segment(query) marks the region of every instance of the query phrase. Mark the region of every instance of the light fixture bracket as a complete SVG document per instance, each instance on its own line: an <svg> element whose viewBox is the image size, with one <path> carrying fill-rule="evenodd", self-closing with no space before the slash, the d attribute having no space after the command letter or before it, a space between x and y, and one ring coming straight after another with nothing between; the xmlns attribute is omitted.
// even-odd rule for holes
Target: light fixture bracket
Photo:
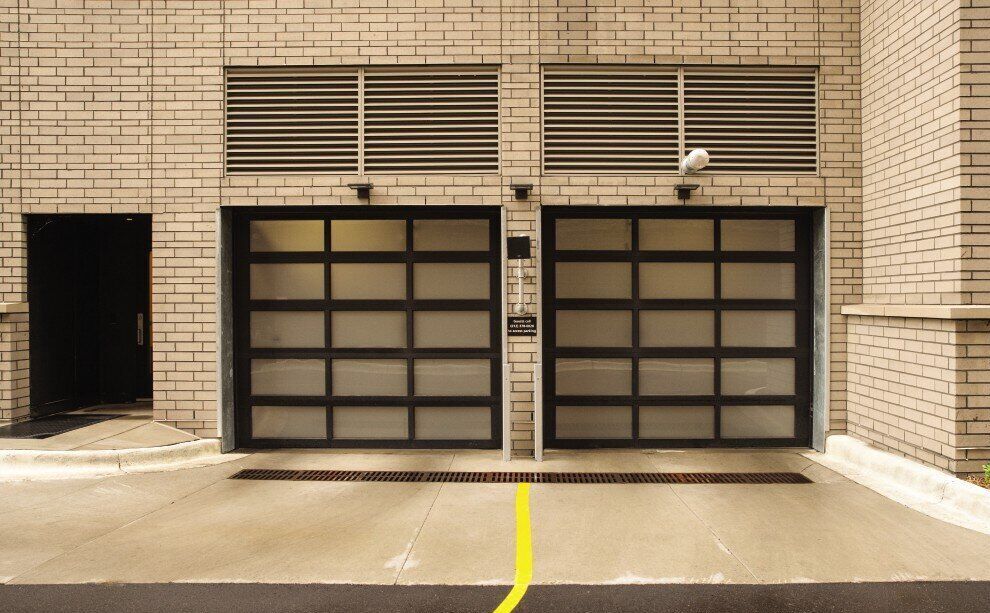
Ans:
<svg viewBox="0 0 990 613"><path fill-rule="evenodd" d="M514 192L514 196L516 200L524 200L528 199L529 195L533 188L533 184L526 184L516 183L509 186Z"/></svg>
<svg viewBox="0 0 990 613"><path fill-rule="evenodd" d="M685 201L689 199L692 192L701 186L697 184L679 184L674 186L675 192L678 199Z"/></svg>
<svg viewBox="0 0 990 613"><path fill-rule="evenodd" d="M370 199L370 193L373 188L373 184L369 182L370 183L351 183L346 186L356 191L356 194L359 199L368 200Z"/></svg>

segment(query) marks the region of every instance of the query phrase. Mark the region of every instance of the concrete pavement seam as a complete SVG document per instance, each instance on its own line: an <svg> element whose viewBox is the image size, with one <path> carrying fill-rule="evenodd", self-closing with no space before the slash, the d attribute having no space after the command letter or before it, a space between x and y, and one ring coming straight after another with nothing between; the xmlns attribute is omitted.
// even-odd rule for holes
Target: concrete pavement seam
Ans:
<svg viewBox="0 0 990 613"><path fill-rule="evenodd" d="M82 447L103 441L104 440L118 436L126 433L143 426L147 423L154 423L152 422L146 422L142 423L139 423L131 427L114 434L108 435L94 441L91 441L67 448L68 451L78 450Z"/></svg>
<svg viewBox="0 0 990 613"><path fill-rule="evenodd" d="M677 492L673 486L667 485L673 494L688 510L693 515L699 520L716 540L721 547L732 557L742 565L755 581L761 584L764 583L742 559L734 552L727 545L721 538L717 531L702 518Z"/></svg>
<svg viewBox="0 0 990 613"><path fill-rule="evenodd" d="M441 483L437 490L433 500L430 505L406 552L405 556L397 571L393 585L398 585L399 581L417 541L440 495L445 484ZM456 458L456 452L451 454L450 461L445 469L449 472Z"/></svg>
<svg viewBox="0 0 990 613"><path fill-rule="evenodd" d="M665 485L677 499L709 532L719 545L749 573L757 583L764 583L743 560L725 544L718 533L679 495L674 487L670 485ZM652 456L651 461L658 471L662 471L662 469Z"/></svg>
<svg viewBox="0 0 990 613"><path fill-rule="evenodd" d="M98 485L112 477L108 476L95 476L92 483L84 483L82 479L76 480L72 480L80 486L67 492L46 499L42 502L35 504L31 504L21 507L8 509L0 512L0 516L15 512L33 509L43 507L79 492L90 487ZM22 480L22 481L5 482L7 485L16 484L31 483L31 481ZM0 484L4 484L4 482L0 482Z"/></svg>
<svg viewBox="0 0 990 613"><path fill-rule="evenodd" d="M189 497L199 493L224 481L225 477L197 489L173 500L124 484L124 485L144 494L162 499L165 503L152 510L109 530L82 542L73 547L44 560L20 573L9 578L2 584L8 584L52 561L69 554L94 541L105 537L117 531L129 526ZM102 479L100 483L111 478Z"/></svg>

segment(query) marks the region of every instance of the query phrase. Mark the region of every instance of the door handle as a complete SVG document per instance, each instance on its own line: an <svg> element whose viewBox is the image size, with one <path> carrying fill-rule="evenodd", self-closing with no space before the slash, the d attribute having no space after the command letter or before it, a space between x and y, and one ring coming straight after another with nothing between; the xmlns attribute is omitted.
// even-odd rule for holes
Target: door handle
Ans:
<svg viewBox="0 0 990 613"><path fill-rule="evenodd" d="M137 313L137 346L144 346L144 313Z"/></svg>

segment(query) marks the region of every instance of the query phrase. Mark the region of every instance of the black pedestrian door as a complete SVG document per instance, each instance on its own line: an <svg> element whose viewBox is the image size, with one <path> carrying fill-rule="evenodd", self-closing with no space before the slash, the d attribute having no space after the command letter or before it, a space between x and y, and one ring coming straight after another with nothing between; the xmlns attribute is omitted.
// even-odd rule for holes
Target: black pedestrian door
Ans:
<svg viewBox="0 0 990 613"><path fill-rule="evenodd" d="M250 211L235 216L235 337L237 436L240 446L271 447L499 447L501 430L500 219L497 207L337 207Z"/></svg>
<svg viewBox="0 0 990 613"><path fill-rule="evenodd" d="M610 209L579 207L544 208L543 241L545 444L549 447L629 447L808 446L810 439L810 311L809 216L799 211L786 212L647 209Z"/></svg>

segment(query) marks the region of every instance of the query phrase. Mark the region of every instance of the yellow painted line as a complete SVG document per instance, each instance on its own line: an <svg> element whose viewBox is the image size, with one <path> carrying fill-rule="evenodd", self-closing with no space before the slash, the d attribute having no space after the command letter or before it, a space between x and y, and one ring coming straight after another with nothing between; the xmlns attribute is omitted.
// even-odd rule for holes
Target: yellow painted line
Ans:
<svg viewBox="0 0 990 613"><path fill-rule="evenodd" d="M516 518L516 550L515 579L513 588L498 607L494 611L494 613L509 613L514 610L525 594L532 579L533 567L529 499L530 483L519 483L517 490L515 502Z"/></svg>

